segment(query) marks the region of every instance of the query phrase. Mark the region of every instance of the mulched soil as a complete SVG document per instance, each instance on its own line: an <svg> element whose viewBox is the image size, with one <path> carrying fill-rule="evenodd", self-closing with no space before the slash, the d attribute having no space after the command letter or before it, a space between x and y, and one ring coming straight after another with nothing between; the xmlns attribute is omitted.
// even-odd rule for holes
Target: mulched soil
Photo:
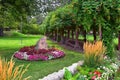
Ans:
<svg viewBox="0 0 120 80"><path fill-rule="evenodd" d="M78 52L83 52L83 48L80 49L78 48L75 49L75 48L65 44L57 43L60 45L64 48L70 50ZM81 47L82 47L82 46L81 45Z"/></svg>
<svg viewBox="0 0 120 80"><path fill-rule="evenodd" d="M57 42L53 40L52 41L58 44L64 48L70 50L83 53L83 45L84 41L79 41L79 48L74 48L75 43L76 42L71 40L67 42L64 44L59 43L61 42Z"/></svg>

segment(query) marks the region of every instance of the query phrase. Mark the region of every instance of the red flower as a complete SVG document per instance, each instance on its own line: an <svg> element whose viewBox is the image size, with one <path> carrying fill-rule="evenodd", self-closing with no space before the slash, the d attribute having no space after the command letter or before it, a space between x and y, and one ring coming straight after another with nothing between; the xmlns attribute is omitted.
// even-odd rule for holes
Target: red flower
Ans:
<svg viewBox="0 0 120 80"><path fill-rule="evenodd" d="M94 70L94 74L99 75L97 74L101 74L101 72L100 72L96 70L95 72Z"/></svg>

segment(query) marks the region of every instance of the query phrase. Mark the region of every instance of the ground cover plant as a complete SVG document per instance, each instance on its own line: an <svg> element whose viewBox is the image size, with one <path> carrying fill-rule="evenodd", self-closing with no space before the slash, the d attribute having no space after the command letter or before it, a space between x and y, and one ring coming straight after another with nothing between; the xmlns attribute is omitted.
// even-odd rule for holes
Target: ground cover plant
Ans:
<svg viewBox="0 0 120 80"><path fill-rule="evenodd" d="M52 40L47 40L47 42L50 46L54 46L58 48L59 49L64 51L66 55L65 57L60 59L47 61L25 61L16 59L12 59L17 63L14 65L19 65L24 64L26 67L29 63L31 65L28 67L28 71L25 73L24 77L29 76L33 76L28 80L36 80L45 76L51 73L59 70L66 66L68 66L75 62L76 62L83 59L83 55L78 52L73 51L69 50L64 49L66 48L59 47L61 46L56 43L51 41ZM0 56L8 59L9 61L11 57L14 53L16 51L25 46L27 46L34 45L39 39L40 38L44 36L41 35L18 35L14 36L0 37ZM21 37L22 39L22 45L21 42Z"/></svg>

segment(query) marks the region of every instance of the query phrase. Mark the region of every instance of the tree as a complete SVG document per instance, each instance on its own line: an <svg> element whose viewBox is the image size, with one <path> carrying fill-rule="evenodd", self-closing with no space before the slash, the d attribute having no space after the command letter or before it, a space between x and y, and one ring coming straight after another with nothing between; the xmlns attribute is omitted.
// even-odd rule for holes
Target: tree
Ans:
<svg viewBox="0 0 120 80"><path fill-rule="evenodd" d="M37 5L36 2L37 4L37 0L0 0L0 12L1 10L0 15L0 29L4 29L3 28L3 27L8 26L10 26L11 23L11 27L13 23L16 22L20 22L21 20L21 19L25 21L26 21L27 16L30 15L34 15L35 13L33 12L37 12L37 8L38 9L36 5ZM3 34L3 30L0 32L2 34Z"/></svg>

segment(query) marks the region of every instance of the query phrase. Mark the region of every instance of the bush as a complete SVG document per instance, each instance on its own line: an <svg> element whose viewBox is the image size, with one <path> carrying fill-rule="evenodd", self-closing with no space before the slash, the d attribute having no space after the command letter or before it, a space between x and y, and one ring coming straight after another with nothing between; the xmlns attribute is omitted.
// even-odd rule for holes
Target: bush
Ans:
<svg viewBox="0 0 120 80"><path fill-rule="evenodd" d="M23 34L18 31L14 31L12 30L10 31L4 31L4 36L11 37L22 37L27 36Z"/></svg>
<svg viewBox="0 0 120 80"><path fill-rule="evenodd" d="M24 24L22 28L22 33L27 34L40 34L40 30L37 24Z"/></svg>

